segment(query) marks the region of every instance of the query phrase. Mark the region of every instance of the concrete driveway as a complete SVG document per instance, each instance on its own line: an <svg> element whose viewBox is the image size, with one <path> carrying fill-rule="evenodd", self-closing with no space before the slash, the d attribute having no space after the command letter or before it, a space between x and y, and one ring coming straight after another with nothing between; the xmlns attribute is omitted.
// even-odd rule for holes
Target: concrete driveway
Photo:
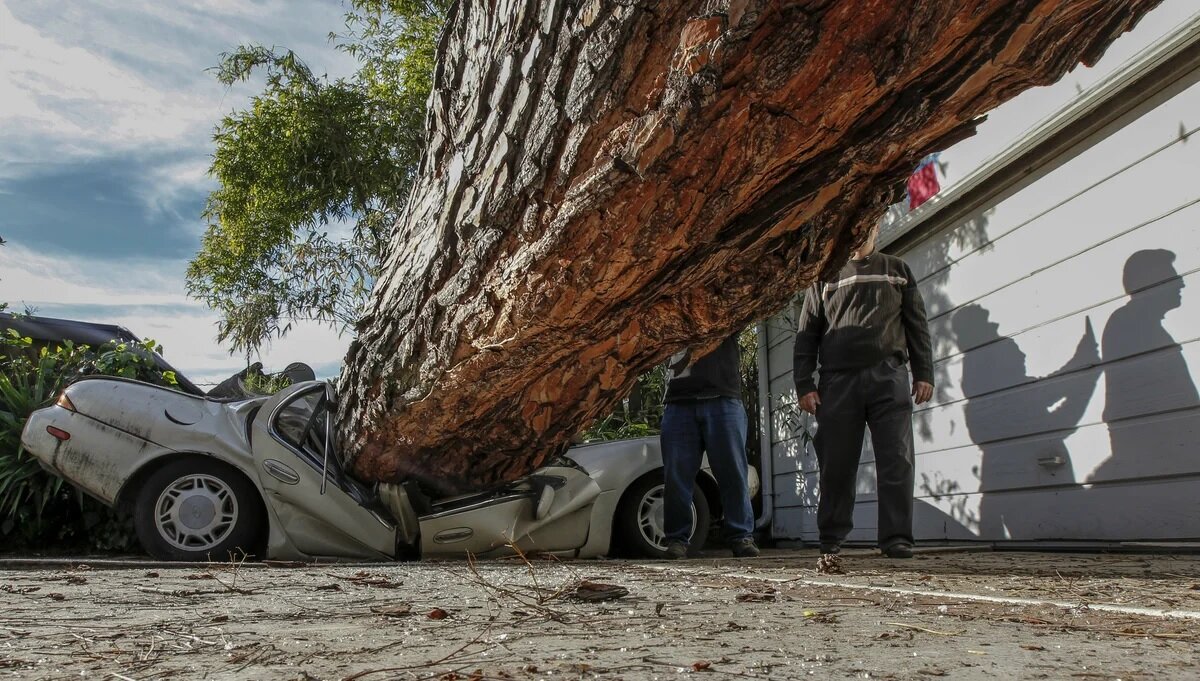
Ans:
<svg viewBox="0 0 1200 681"><path fill-rule="evenodd" d="M0 676L25 679L273 678L282 679L651 679L699 674L706 678L1079 678L1084 679L1195 678L1194 661L1200 641L1200 557L1158 555L943 552L922 553L910 561L888 561L869 551L847 551L844 575L818 575L813 551L768 551L759 559L735 560L718 553L679 562L508 560L471 565L466 562L294 566L221 563L167 566L142 561L0 561Z"/></svg>

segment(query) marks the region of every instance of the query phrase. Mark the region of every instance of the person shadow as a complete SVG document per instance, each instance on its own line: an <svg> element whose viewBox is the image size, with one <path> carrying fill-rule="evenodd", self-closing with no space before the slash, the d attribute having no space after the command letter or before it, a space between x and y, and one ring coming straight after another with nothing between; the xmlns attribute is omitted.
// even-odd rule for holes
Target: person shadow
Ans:
<svg viewBox="0 0 1200 681"><path fill-rule="evenodd" d="M1197 454L1196 437L1200 415L1194 411L1200 401L1182 348L1163 326L1167 313L1182 306L1184 282L1174 267L1175 253L1164 249L1148 249L1134 252L1125 263L1121 282L1130 300L1112 313L1104 328L1101 344L1105 368L1105 402L1103 417L1109 431L1111 453L1088 477L1088 481L1101 483L1178 472L1180 468L1196 472L1191 460ZM1166 418L1144 418L1156 414L1166 414Z"/></svg>
<svg viewBox="0 0 1200 681"><path fill-rule="evenodd" d="M982 452L978 472L981 496L977 519L980 540L1020 540L1040 538L1039 523L1018 495L1007 493L1034 485L1064 485L1076 483L1073 464L1065 439L1076 430L1098 382L1100 354L1090 319L1085 318L1084 330L1072 356L1061 368L1045 377L1029 376L1025 354L1014 339L998 334L998 324L989 320L989 310L977 304L967 304L955 312L950 323L959 348L964 353L960 384L966 401L964 414L969 436Z"/></svg>

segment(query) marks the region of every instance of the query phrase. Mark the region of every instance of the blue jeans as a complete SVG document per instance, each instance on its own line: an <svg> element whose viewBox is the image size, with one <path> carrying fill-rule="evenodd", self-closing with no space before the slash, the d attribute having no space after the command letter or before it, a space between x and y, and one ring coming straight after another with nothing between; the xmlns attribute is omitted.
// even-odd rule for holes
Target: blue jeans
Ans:
<svg viewBox="0 0 1200 681"><path fill-rule="evenodd" d="M662 421L660 440L664 466L664 528L667 540L688 544L693 529L691 508L693 491L705 451L719 488L724 514L725 533L728 539L736 540L752 536L754 520L747 488L747 457L746 452L747 416L741 401L733 398L720 397L693 401L666 403Z"/></svg>

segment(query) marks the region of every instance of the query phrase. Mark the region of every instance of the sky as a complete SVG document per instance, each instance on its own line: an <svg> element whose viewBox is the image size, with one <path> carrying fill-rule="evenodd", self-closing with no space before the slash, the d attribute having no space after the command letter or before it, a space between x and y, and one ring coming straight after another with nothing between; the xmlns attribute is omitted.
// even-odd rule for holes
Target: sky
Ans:
<svg viewBox="0 0 1200 681"><path fill-rule="evenodd" d="M349 75L355 63L328 44L328 32L342 30L345 7L337 0L149 0L0 0L0 236L9 243L0 247L0 300L17 310L31 306L39 315L119 324L163 344L166 359L196 383L216 382L245 366L245 360L215 343L217 315L185 295L184 272L206 226L200 217L207 195L216 185L208 176L213 130L222 116L245 106L260 84L254 82L227 89L208 70L237 45L255 43L292 49L318 73ZM336 374L350 340L325 327L305 324L263 350L261 359L269 370L296 361L308 362L321 377Z"/></svg>

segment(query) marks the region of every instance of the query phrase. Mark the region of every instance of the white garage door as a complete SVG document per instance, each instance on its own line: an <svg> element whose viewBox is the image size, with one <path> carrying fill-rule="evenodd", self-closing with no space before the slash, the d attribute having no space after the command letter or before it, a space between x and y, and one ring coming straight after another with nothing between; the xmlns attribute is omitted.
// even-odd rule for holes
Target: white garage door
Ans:
<svg viewBox="0 0 1200 681"><path fill-rule="evenodd" d="M1200 539L1200 223L1200 121L1200 85L1192 85L1015 194L899 252L919 278L935 341L936 399L916 412L917 539L1116 541ZM816 462L805 442L814 425L796 411L790 366L792 313L771 320L768 333L777 537L815 540ZM873 466L869 444L864 448L853 539L873 542L876 528Z"/></svg>

